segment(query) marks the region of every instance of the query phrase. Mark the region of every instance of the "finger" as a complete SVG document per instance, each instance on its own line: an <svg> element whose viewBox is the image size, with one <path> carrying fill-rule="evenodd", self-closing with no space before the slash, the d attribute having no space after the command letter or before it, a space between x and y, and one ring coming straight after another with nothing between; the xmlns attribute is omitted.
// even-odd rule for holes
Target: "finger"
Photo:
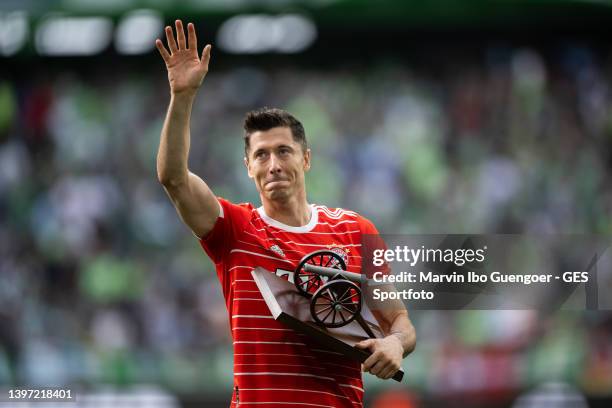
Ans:
<svg viewBox="0 0 612 408"><path fill-rule="evenodd" d="M402 365L394 362L390 362L387 366L388 370L385 374L385 379L392 378L394 374L400 370Z"/></svg>
<svg viewBox="0 0 612 408"><path fill-rule="evenodd" d="M168 46L170 50L171 54L177 52L178 50L176 42L173 35L172 29L169 25L165 29L165 30Z"/></svg>
<svg viewBox="0 0 612 408"><path fill-rule="evenodd" d="M178 48L180 50L182 50L186 48L186 40L183 25L181 20L176 20L175 23L176 30L177 34Z"/></svg>
<svg viewBox="0 0 612 408"><path fill-rule="evenodd" d="M355 344L355 347L362 349L366 349L370 348L370 346L374 344L374 341L371 339L367 339Z"/></svg>
<svg viewBox="0 0 612 408"><path fill-rule="evenodd" d="M197 51L197 38L195 30L193 23L189 23L188 26L188 49Z"/></svg>
<svg viewBox="0 0 612 408"><path fill-rule="evenodd" d="M401 367L400 368L392 367L391 368L387 378L393 378L394 375L399 371Z"/></svg>
<svg viewBox="0 0 612 408"><path fill-rule="evenodd" d="M168 63L170 58L170 54L169 53L164 46L162 41L160 39L156 39L156 40L155 44L163 59L166 63Z"/></svg>
<svg viewBox="0 0 612 408"><path fill-rule="evenodd" d="M379 353L375 353L370 356L364 361L363 366L364 372L370 371L373 366L379 361L380 354Z"/></svg>
<svg viewBox="0 0 612 408"><path fill-rule="evenodd" d="M383 370L382 369L378 376L382 379L387 379L392 377L396 370L394 370L392 365L388 365L390 366L386 366Z"/></svg>
<svg viewBox="0 0 612 408"><path fill-rule="evenodd" d="M205 47L202 54L201 61L202 65L204 66L206 70L208 70L209 60L210 62L211 50L212 46L209 44L205 46Z"/></svg>
<svg viewBox="0 0 612 408"><path fill-rule="evenodd" d="M383 371L385 367L383 363L379 361L377 361L370 369L369 371L372 375L379 376L382 371Z"/></svg>
<svg viewBox="0 0 612 408"><path fill-rule="evenodd" d="M376 360L375 365L374 363L370 369L371 373L378 376L381 373L386 370L386 369L390 364L391 363L385 356L382 352L377 352L379 353L376 353L378 358Z"/></svg>

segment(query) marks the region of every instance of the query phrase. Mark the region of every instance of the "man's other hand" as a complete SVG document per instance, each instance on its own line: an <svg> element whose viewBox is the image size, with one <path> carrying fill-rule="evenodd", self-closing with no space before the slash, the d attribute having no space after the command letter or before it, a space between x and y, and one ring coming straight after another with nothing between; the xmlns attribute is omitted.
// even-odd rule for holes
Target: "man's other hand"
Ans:
<svg viewBox="0 0 612 408"><path fill-rule="evenodd" d="M362 371L371 373L382 379L387 379L392 378L395 373L400 369L403 356L403 348L400 339L393 334L381 339L365 339L354 346L361 349L368 349L372 354L362 365Z"/></svg>

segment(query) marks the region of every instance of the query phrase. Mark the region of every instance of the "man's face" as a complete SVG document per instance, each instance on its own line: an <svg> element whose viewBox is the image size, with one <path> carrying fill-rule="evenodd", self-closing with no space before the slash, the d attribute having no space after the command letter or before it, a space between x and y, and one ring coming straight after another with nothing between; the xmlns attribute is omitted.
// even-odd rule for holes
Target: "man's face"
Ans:
<svg viewBox="0 0 612 408"><path fill-rule="evenodd" d="M278 127L263 131L256 131L250 135L250 147L245 162L248 171L249 177L253 178L259 192L264 195L267 199L283 201L288 199L297 193L305 189L305 173L310 167L310 149L304 152L301 145L294 141L290 127Z"/></svg>

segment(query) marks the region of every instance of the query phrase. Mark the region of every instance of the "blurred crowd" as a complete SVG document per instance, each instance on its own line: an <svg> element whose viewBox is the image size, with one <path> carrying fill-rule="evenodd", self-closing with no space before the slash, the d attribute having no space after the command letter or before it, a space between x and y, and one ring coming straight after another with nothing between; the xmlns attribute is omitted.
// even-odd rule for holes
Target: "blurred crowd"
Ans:
<svg viewBox="0 0 612 408"><path fill-rule="evenodd" d="M265 105L285 108L303 121L313 154L313 167L307 177L309 201L356 210L373 220L382 233L609 233L612 227L612 62L583 47L569 47L551 57L535 49L490 47L480 57L455 62L446 67L431 67L383 58L375 63L317 69L284 64L230 66L217 69L213 61L192 113L190 165L218 194L235 202L260 202L243 165L242 121L246 111ZM164 69L161 64L136 70L123 68L110 75L68 69L35 78L0 76L0 384L108 384L161 383L178 392L228 394L232 381L231 341L225 306L214 269L189 231L183 226L156 178L155 157L169 96ZM407 385L421 398L452 399L461 394L467 401L510 400L519 392L550 381L568 384L590 397L612 397L612 314L600 312L469 311L419 311L412 314L420 341L414 354L405 363ZM393 386L366 375L366 385L373 389Z"/></svg>

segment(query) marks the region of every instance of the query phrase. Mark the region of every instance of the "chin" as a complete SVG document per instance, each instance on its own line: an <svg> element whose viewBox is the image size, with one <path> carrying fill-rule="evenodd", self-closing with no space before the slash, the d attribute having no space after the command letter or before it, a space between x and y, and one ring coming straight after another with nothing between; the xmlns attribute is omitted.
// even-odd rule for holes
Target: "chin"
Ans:
<svg viewBox="0 0 612 408"><path fill-rule="evenodd" d="M277 189L279 190L274 190L270 191L266 194L268 199L272 200L281 201L285 200L286 199L290 196L290 192L288 190L284 189Z"/></svg>

